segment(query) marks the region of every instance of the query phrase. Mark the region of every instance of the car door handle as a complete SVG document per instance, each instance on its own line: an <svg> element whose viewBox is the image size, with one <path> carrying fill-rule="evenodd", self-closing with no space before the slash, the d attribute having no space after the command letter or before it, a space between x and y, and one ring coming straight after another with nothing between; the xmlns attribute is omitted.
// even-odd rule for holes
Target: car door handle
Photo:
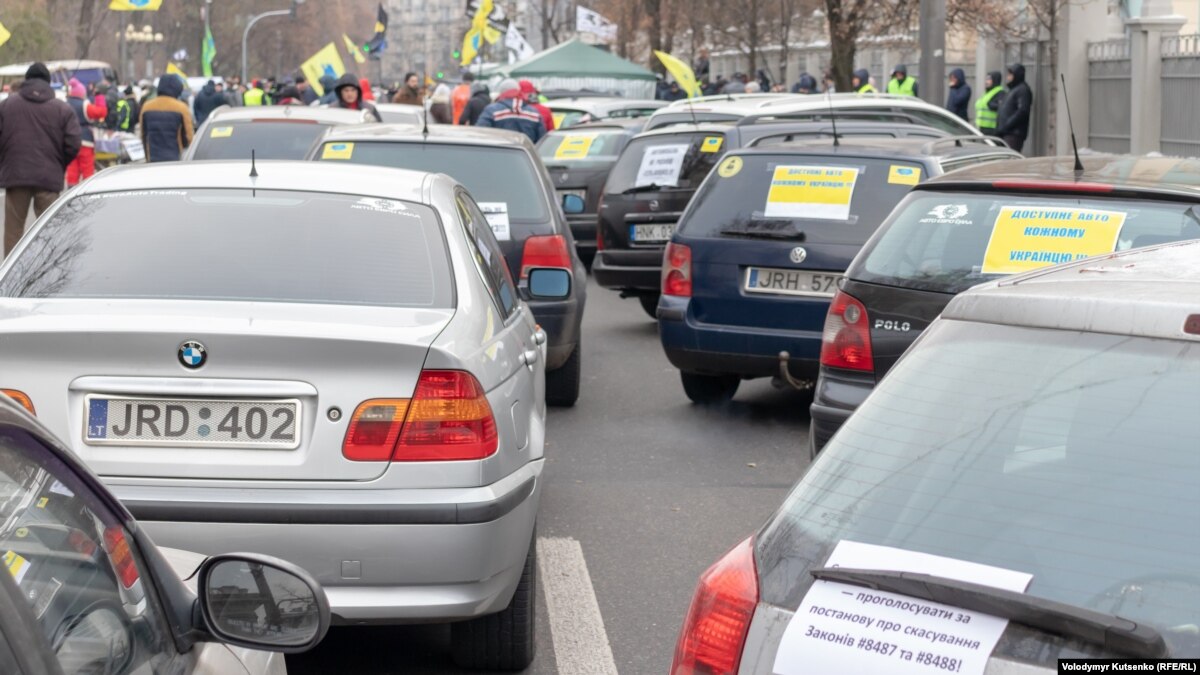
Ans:
<svg viewBox="0 0 1200 675"><path fill-rule="evenodd" d="M546 343L547 339L547 335L545 331L539 327L533 334L533 338L536 345L540 346Z"/></svg>
<svg viewBox="0 0 1200 675"><path fill-rule="evenodd" d="M529 350L522 351L521 359L522 363L531 368L538 361L539 352L536 348Z"/></svg>

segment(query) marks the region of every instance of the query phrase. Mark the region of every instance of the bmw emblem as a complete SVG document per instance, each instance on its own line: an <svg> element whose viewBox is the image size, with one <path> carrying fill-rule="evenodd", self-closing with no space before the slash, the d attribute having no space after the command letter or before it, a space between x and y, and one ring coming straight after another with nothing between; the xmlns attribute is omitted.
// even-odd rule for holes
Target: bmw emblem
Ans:
<svg viewBox="0 0 1200 675"><path fill-rule="evenodd" d="M207 354L206 349L200 342L194 341L189 341L184 343L179 347L178 358L181 364L185 367L191 369L195 369L199 368L205 364L207 359Z"/></svg>
<svg viewBox="0 0 1200 675"><path fill-rule="evenodd" d="M790 252L789 257L792 262L798 264L803 263L807 256L807 251L802 247L795 247Z"/></svg>

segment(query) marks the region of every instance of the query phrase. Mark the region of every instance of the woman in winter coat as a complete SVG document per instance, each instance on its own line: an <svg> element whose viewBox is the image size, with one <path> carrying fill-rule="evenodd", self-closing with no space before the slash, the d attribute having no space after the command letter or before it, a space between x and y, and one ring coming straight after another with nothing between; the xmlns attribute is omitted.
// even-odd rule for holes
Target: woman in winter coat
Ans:
<svg viewBox="0 0 1200 675"><path fill-rule="evenodd" d="M452 124L453 122L451 115L451 89L445 84L438 84L434 91L431 101L431 106L429 110L430 118L433 123L440 124Z"/></svg>

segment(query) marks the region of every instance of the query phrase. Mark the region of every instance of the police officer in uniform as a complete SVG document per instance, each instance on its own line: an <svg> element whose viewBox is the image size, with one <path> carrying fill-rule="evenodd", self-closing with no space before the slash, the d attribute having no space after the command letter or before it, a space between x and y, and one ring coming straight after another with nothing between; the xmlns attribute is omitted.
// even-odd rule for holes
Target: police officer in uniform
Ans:
<svg viewBox="0 0 1200 675"><path fill-rule="evenodd" d="M877 93L875 87L870 84L870 78L868 70L864 69L858 69L853 72L851 82L852 88L854 92L860 94Z"/></svg>
<svg viewBox="0 0 1200 675"><path fill-rule="evenodd" d="M906 65L900 64L893 69L892 78L888 83L887 89L887 93L892 95L917 96L918 93L917 79L908 77Z"/></svg>
<svg viewBox="0 0 1200 675"><path fill-rule="evenodd" d="M1005 93L1000 71L992 71L985 77L985 85L986 93L975 102L976 114L976 125L983 134L995 137L999 108L1004 99Z"/></svg>

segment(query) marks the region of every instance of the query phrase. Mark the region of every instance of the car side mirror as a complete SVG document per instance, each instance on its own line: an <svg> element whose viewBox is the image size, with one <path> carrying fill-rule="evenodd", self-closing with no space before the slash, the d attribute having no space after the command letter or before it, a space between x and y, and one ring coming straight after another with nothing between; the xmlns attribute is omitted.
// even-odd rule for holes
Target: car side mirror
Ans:
<svg viewBox="0 0 1200 675"><path fill-rule="evenodd" d="M557 299L566 299L571 293L572 277L570 271L559 268L536 268L529 271L528 278L528 287L531 298L552 300Z"/></svg>
<svg viewBox="0 0 1200 675"><path fill-rule="evenodd" d="M228 644L248 648L287 653L301 653L317 645L325 635L330 625L330 607L325 593L318 582L304 570L283 560L258 554L237 553L210 557L200 566L198 578L199 604L207 630L217 639Z"/></svg>
<svg viewBox="0 0 1200 675"><path fill-rule="evenodd" d="M562 200L562 207L565 214L579 214L584 213L586 206L584 199L578 195L574 194L565 194Z"/></svg>

